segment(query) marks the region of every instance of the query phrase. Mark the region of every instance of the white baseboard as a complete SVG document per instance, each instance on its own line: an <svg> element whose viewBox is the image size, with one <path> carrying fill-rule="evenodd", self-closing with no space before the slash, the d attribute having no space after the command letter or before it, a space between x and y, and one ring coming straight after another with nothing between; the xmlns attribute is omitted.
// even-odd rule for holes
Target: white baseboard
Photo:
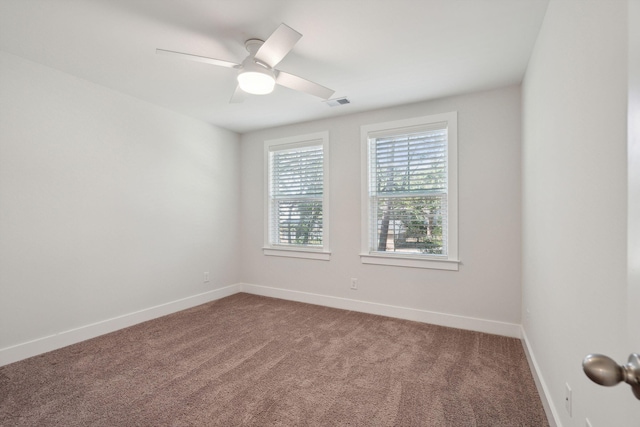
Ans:
<svg viewBox="0 0 640 427"><path fill-rule="evenodd" d="M95 323L64 331L48 336L0 349L0 366L8 364L73 344L162 316L242 292L360 312L404 319L450 327L518 338L522 338L520 325L508 323L428 311L377 303L310 293L243 283L240 283L170 302Z"/></svg>
<svg viewBox="0 0 640 427"><path fill-rule="evenodd" d="M65 331L16 345L0 349L0 366L8 364L76 343L156 318L235 294L241 291L242 287L239 283L229 286L184 298L109 319Z"/></svg>
<svg viewBox="0 0 640 427"><path fill-rule="evenodd" d="M403 307L323 295L243 283L242 291L248 293L336 308L386 316L456 328L481 332L517 338L521 338L521 326L516 324L461 316Z"/></svg>
<svg viewBox="0 0 640 427"><path fill-rule="evenodd" d="M557 411L550 397L549 391L543 378L527 337L525 330L521 326L521 332L523 345L528 362L544 409L549 423L551 427L562 427Z"/></svg>

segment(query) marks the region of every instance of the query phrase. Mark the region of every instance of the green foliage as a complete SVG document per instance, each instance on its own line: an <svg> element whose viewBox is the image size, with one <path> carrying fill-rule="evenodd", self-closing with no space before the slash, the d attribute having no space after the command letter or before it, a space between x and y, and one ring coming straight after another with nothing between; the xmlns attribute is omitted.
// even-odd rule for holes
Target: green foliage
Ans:
<svg viewBox="0 0 640 427"><path fill-rule="evenodd" d="M278 224L279 242L283 244L304 245L322 245L322 201L288 201L282 201L278 203Z"/></svg>
<svg viewBox="0 0 640 427"><path fill-rule="evenodd" d="M443 232L446 209L446 175L446 143L430 145L425 142L425 136L414 137L406 136L376 142L376 166L375 170L378 242L378 251L396 251L432 254L444 254Z"/></svg>

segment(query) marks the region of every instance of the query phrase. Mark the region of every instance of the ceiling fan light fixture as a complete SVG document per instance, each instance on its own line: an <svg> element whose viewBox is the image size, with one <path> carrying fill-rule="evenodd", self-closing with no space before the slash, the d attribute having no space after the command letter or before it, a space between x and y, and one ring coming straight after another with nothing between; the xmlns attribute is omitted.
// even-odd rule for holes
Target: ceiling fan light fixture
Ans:
<svg viewBox="0 0 640 427"><path fill-rule="evenodd" d="M229 103L242 103L244 93L262 95L272 93L276 83L281 86L306 93L327 100L336 92L330 89L308 80L275 68L281 61L293 48L302 35L283 23L265 40L251 38L245 41L245 47L249 55L239 64L229 61L205 57L191 54L160 49L156 49L157 54L168 55L228 68L238 70L237 78L238 84Z"/></svg>
<svg viewBox="0 0 640 427"><path fill-rule="evenodd" d="M255 69L253 70L240 72L237 77L238 83L240 87L243 91L251 94L260 95L269 94L274 90L275 82L275 76L266 69Z"/></svg>

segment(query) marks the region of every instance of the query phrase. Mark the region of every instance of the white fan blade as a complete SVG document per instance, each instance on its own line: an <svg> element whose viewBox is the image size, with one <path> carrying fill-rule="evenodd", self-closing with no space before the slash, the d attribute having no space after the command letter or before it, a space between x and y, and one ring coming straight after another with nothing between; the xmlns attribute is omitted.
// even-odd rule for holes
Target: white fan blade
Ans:
<svg viewBox="0 0 640 427"><path fill-rule="evenodd" d="M285 24L283 22L270 36L259 49L255 55L255 59L273 68L284 58L302 36L302 35Z"/></svg>
<svg viewBox="0 0 640 427"><path fill-rule="evenodd" d="M229 102L230 103L241 103L245 100L246 96L245 92L241 90L239 85L238 85L235 90Z"/></svg>
<svg viewBox="0 0 640 427"><path fill-rule="evenodd" d="M319 97L326 100L332 96L335 91L310 81L286 72L279 71L276 79L276 83L283 86Z"/></svg>
<svg viewBox="0 0 640 427"><path fill-rule="evenodd" d="M175 56L194 61L206 63L213 65L221 66L229 68L239 68L240 64L235 63L223 60L216 59L195 55L161 49L156 49L156 54L171 56Z"/></svg>

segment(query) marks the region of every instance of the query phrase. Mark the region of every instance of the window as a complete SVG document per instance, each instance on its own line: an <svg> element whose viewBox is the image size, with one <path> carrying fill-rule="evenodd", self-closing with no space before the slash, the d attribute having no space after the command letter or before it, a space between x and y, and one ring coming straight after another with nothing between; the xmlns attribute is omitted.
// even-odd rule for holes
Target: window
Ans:
<svg viewBox="0 0 640 427"><path fill-rule="evenodd" d="M364 126L361 128L362 146L363 195L362 200L362 246L361 261L366 263L452 270L458 270L457 231L457 112Z"/></svg>
<svg viewBox="0 0 640 427"><path fill-rule="evenodd" d="M328 132L319 133L275 140L265 141L265 180L266 206L265 243L264 254L270 255L328 260L330 255L328 229L329 220L328 197Z"/></svg>

